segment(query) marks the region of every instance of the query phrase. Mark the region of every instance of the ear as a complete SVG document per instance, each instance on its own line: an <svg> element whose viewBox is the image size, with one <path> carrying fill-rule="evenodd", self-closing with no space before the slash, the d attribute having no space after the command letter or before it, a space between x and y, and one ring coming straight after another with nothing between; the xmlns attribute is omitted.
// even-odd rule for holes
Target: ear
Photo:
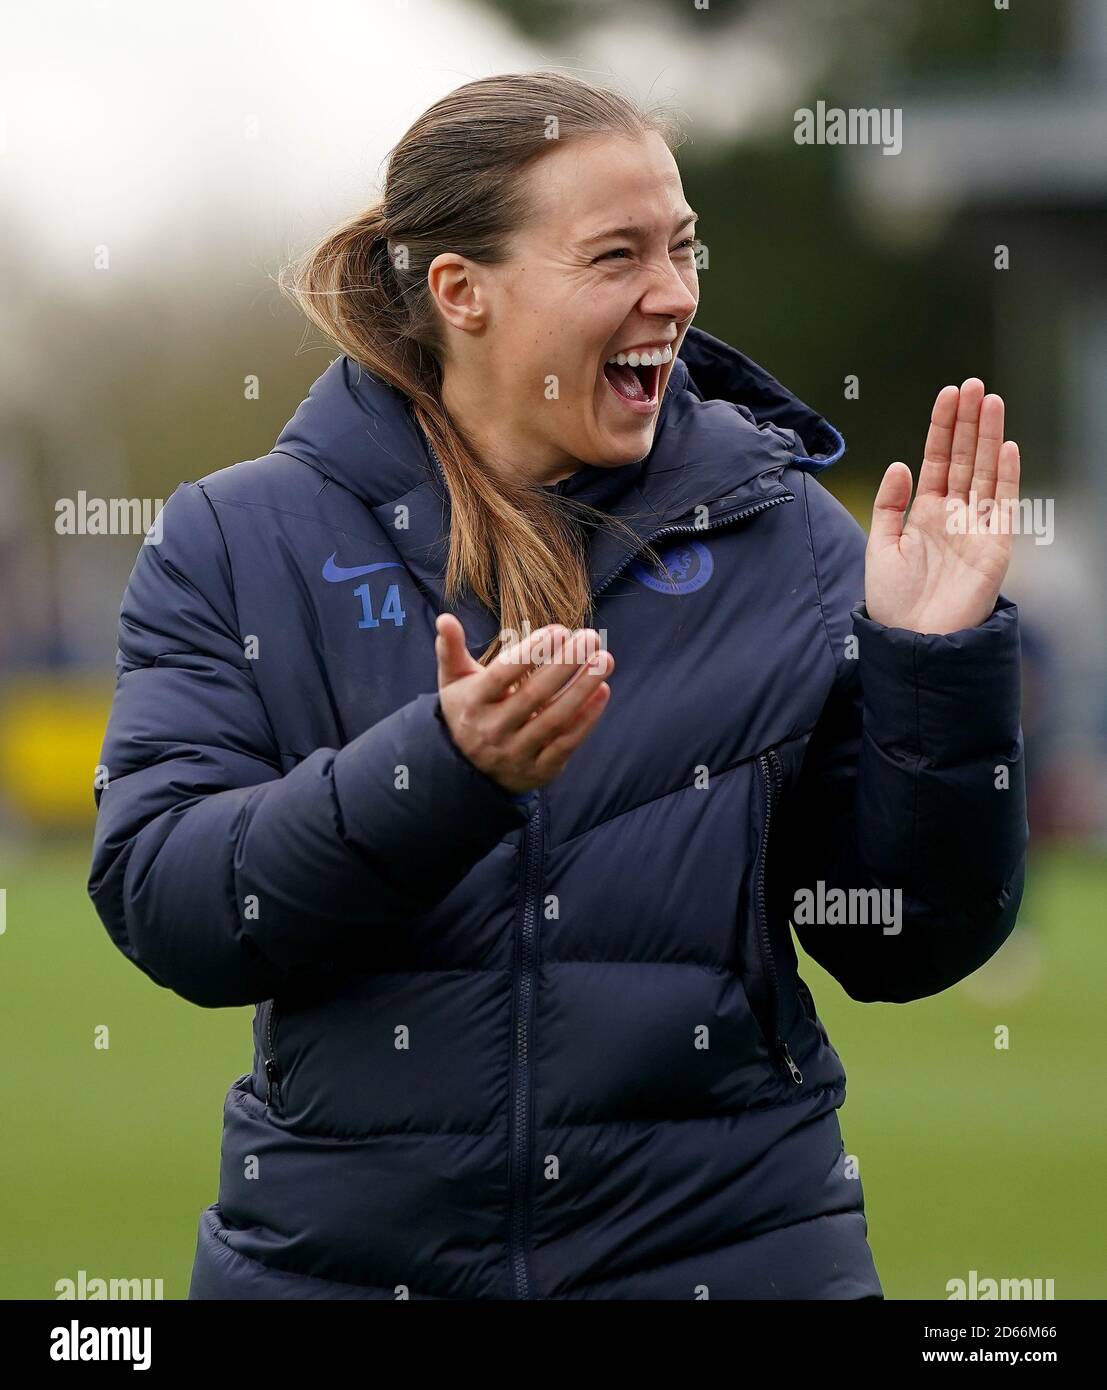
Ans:
<svg viewBox="0 0 1107 1390"><path fill-rule="evenodd" d="M434 258L428 270L428 287L440 313L449 325L462 331L473 331L486 323L487 315L479 286L476 282L475 268L471 262L456 253L443 253Z"/></svg>

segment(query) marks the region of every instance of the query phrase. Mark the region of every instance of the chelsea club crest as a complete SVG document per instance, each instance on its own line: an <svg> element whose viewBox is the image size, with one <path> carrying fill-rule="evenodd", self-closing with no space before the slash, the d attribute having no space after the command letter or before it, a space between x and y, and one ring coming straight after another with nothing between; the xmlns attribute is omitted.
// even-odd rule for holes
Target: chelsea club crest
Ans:
<svg viewBox="0 0 1107 1390"><path fill-rule="evenodd" d="M686 594L702 588L709 580L713 571L713 560L710 552L704 544L693 541L669 546L659 552L660 567L637 559L629 568L630 576L651 589L668 594Z"/></svg>

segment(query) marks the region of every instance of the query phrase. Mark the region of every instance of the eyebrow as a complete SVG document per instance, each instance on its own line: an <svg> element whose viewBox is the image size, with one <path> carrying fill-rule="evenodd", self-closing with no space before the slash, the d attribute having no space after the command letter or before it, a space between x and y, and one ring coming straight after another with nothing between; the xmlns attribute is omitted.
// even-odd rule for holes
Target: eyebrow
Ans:
<svg viewBox="0 0 1107 1390"><path fill-rule="evenodd" d="M626 238L640 237L648 230L637 224L630 224L596 233L584 238L580 244L586 246L600 241L619 237ZM673 229L672 236L699 218L699 213L691 211L679 221Z"/></svg>

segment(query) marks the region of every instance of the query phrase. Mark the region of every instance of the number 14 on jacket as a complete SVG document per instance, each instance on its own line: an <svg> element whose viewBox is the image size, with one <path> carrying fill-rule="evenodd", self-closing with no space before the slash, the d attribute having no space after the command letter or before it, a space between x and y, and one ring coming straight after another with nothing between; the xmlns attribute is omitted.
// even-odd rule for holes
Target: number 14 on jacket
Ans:
<svg viewBox="0 0 1107 1390"><path fill-rule="evenodd" d="M359 629L370 629L379 627L381 622L390 621L396 626L403 626L406 615L401 602L398 584L393 583L388 586L378 617L374 616L371 591L368 583L364 583L353 590L354 596L360 599L361 615L358 624Z"/></svg>

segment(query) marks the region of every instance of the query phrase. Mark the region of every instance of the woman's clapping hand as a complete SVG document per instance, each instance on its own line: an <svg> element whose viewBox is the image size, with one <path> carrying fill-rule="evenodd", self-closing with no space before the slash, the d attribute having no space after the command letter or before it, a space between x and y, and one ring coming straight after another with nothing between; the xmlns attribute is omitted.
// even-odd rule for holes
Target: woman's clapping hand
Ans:
<svg viewBox="0 0 1107 1390"><path fill-rule="evenodd" d="M610 689L605 680L615 666L610 653L602 649L599 634L593 629L572 630L556 625L538 630L500 652L487 666L481 666L467 650L462 623L452 614L440 614L436 622L439 701L454 743L472 764L506 789L516 794L543 786L557 776L599 720L610 698Z"/></svg>

